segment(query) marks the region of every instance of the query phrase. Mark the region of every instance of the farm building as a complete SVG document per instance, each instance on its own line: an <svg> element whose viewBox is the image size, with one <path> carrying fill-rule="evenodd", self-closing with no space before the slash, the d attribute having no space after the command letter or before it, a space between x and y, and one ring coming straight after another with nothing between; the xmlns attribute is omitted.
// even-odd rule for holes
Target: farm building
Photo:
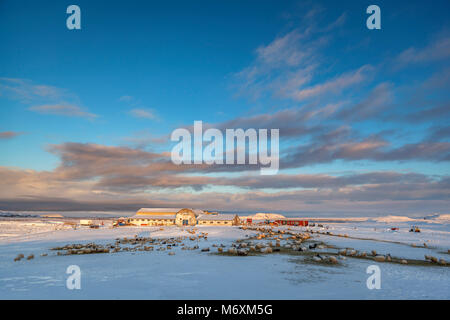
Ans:
<svg viewBox="0 0 450 320"><path fill-rule="evenodd" d="M156 226L171 225L175 224L176 214L183 208L142 208L137 211L136 215L129 218L129 223L133 225L144 226Z"/></svg>
<svg viewBox="0 0 450 320"><path fill-rule="evenodd" d="M199 226L200 225L220 225L229 226L236 225L240 224L240 220L238 216L234 214L210 214L206 215L202 215L197 218Z"/></svg>
<svg viewBox="0 0 450 320"><path fill-rule="evenodd" d="M211 214L199 209L175 208L142 208L133 216L128 219L128 222L133 225L140 226L166 226L170 225L185 226L191 226L199 224L202 225L238 225L240 221L237 215L219 214Z"/></svg>
<svg viewBox="0 0 450 320"><path fill-rule="evenodd" d="M129 221L130 224L140 226L156 226L171 225L175 224L176 215L135 215L130 218Z"/></svg>
<svg viewBox="0 0 450 320"><path fill-rule="evenodd" d="M83 219L81 220L80 220L79 224L82 226L90 226L94 224L92 220Z"/></svg>

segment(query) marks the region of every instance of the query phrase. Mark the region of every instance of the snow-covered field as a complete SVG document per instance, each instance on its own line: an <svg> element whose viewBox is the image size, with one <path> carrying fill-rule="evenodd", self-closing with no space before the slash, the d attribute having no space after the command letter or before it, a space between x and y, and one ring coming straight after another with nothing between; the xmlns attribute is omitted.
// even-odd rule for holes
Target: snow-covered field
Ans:
<svg viewBox="0 0 450 320"><path fill-rule="evenodd" d="M337 222L320 222L324 227L290 227L291 232L315 231L305 245L320 241L335 248L316 248L307 251L325 255L340 248L352 248L358 251L376 250L379 254L389 254L394 258L424 260L424 264L408 265L349 257L340 260L338 264L313 263L311 255L282 252L244 256L217 255L217 248L212 246L223 244L227 249L238 239L253 239L257 231L235 227L220 227L198 226L196 236L202 232L209 234L207 239L188 240L193 235L178 227L121 227L112 229L108 223L101 229L73 228L56 219L0 219L0 299L238 299L450 299L450 267L425 262L424 255L430 255L449 262L450 236L450 222L441 216L430 220L411 220L393 217ZM112 244L118 238L135 237L167 238L186 236L182 241L188 248L198 245L200 249L182 250L181 244L168 250L138 251L75 255L59 255L51 248L76 243ZM81 290L69 290L66 286L66 268L72 264L81 268ZM381 289L368 290L366 267L376 264L381 268ZM411 225L417 225L421 230L420 234L409 232ZM26 257L17 262L13 260L20 252ZM210 247L211 252L200 252L205 247ZM273 229L289 231L287 226ZM26 260L29 254L34 254L34 259ZM391 227L398 227L400 231L390 231ZM263 239L261 243L270 242Z"/></svg>

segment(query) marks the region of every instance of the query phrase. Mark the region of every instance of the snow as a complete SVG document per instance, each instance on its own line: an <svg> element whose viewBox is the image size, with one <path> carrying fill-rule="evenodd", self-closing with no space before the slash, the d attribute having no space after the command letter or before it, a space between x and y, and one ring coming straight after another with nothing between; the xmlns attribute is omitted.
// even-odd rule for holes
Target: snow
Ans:
<svg viewBox="0 0 450 320"><path fill-rule="evenodd" d="M280 214L270 213L255 213L257 214L246 216L240 216L241 219L263 220L284 219L286 217Z"/></svg>
<svg viewBox="0 0 450 320"><path fill-rule="evenodd" d="M168 251L145 251L59 256L51 248L67 244L94 242L98 244L113 243L116 238L135 237L167 238L185 236L189 237L191 228L180 228L175 226L155 227L127 227L111 228L110 221L104 221L106 226L96 229L79 227L75 230L59 219L0 219L0 299L235 299L450 299L450 268L436 265L403 265L391 263L376 263L382 271L381 290L370 290L365 286L368 275L365 269L375 261L348 257L336 266L309 262L307 256L276 253L242 257L215 254L216 250L213 246L223 244L228 247L237 239L244 239L256 235L256 231L224 226L197 226L198 233L208 233L207 240L184 240L187 246L210 247L209 253L198 250L182 250L179 246L171 249L176 255L168 255ZM313 229L312 240L343 248L348 247L363 251L377 250L381 254L389 253L394 257L424 260L425 253L449 261L450 237L450 224L440 215L429 219L407 219L388 217L321 223L324 227L292 227L288 229L300 232ZM78 265L81 270L81 290L70 290L66 288L66 268L71 265ZM36 255L32 260L12 261L19 253ZM410 225L419 225L421 233L409 232ZM390 227L398 227L400 231L391 231ZM330 249L317 249L316 252L325 252ZM285 231L289 227L278 227ZM349 237L337 237L345 234ZM49 256L40 256L43 252Z"/></svg>

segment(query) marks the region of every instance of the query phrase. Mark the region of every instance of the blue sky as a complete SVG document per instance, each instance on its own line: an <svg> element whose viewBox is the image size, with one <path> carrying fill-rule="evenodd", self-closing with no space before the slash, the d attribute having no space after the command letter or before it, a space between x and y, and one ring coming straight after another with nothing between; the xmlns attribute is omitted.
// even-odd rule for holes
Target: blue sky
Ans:
<svg viewBox="0 0 450 320"><path fill-rule="evenodd" d="M415 213L427 210L442 210L448 207L449 143L448 117L449 113L450 35L448 14L450 7L449 1L342 1L189 1L11 1L0 2L0 123L1 173L9 183L0 188L0 209L21 209L20 204L29 201L31 208L49 209L103 209L105 202L115 208L133 208L142 204L195 206L205 204L213 209L261 210L271 203L270 210L329 212L333 209L372 212L387 211ZM196 119L220 128L232 123L244 128L266 126L279 128L283 154L280 175L254 184L234 179L243 175L254 177L252 170L223 169L193 170L156 169L149 155L171 151L166 137L176 128L191 126ZM390 175L392 179L333 185L304 183L311 179L359 176L367 173ZM372 3L381 7L382 30L367 30L365 9ZM81 30L67 30L66 25L66 7L76 3L81 9ZM110 171L95 170L106 163ZM218 177L230 178L227 183L217 182ZM87 154L99 157L81 161ZM299 185L286 182L296 178ZM317 112L314 116L305 117L308 112ZM297 133L307 127L310 133ZM66 188L66 192L48 193ZM390 194L382 195L383 186Z"/></svg>

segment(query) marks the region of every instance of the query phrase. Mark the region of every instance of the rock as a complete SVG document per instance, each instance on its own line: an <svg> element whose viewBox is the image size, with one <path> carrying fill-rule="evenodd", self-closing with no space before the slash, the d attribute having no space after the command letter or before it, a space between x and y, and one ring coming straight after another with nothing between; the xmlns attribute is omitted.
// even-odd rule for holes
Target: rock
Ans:
<svg viewBox="0 0 450 320"><path fill-rule="evenodd" d="M372 256L376 256L377 255L377 251L376 250L372 250L371 252Z"/></svg>
<svg viewBox="0 0 450 320"><path fill-rule="evenodd" d="M335 264L339 263L337 262L339 261L335 258L337 257L332 256L331 255L328 259L329 262Z"/></svg>
<svg viewBox="0 0 450 320"><path fill-rule="evenodd" d="M432 262L437 263L438 263L438 259L436 257L432 256L430 258Z"/></svg>
<svg viewBox="0 0 450 320"><path fill-rule="evenodd" d="M260 252L264 254L268 253L272 253L272 248L270 247L264 247L266 248L261 248Z"/></svg>
<svg viewBox="0 0 450 320"><path fill-rule="evenodd" d="M237 252L238 251L234 248L230 248L230 250L229 248L227 252L230 254L236 254Z"/></svg>
<svg viewBox="0 0 450 320"><path fill-rule="evenodd" d="M313 261L317 262L321 262L322 260L323 259L319 256L314 256L313 259Z"/></svg>
<svg viewBox="0 0 450 320"><path fill-rule="evenodd" d="M175 255L175 252L173 251L171 251L167 254L172 256Z"/></svg>
<svg viewBox="0 0 450 320"><path fill-rule="evenodd" d="M431 256L427 255L424 256L426 260L431 260Z"/></svg>
<svg viewBox="0 0 450 320"><path fill-rule="evenodd" d="M384 262L386 260L385 256L381 255L378 255L374 257L374 260L378 262Z"/></svg>
<svg viewBox="0 0 450 320"><path fill-rule="evenodd" d="M445 266L446 265L446 261L444 259L440 259L439 262L440 265L444 265Z"/></svg>
<svg viewBox="0 0 450 320"><path fill-rule="evenodd" d="M31 254L27 257L27 261L28 260L34 259L34 255L32 254Z"/></svg>
<svg viewBox="0 0 450 320"><path fill-rule="evenodd" d="M340 251L339 249L339 254L342 255L346 255L347 254L347 250L345 249L341 249Z"/></svg>
<svg viewBox="0 0 450 320"><path fill-rule="evenodd" d="M237 252L238 255L241 256L246 256L248 255L248 251L244 249L239 249Z"/></svg>
<svg viewBox="0 0 450 320"><path fill-rule="evenodd" d="M223 252L223 248L219 247L217 249L219 253L222 253Z"/></svg>

